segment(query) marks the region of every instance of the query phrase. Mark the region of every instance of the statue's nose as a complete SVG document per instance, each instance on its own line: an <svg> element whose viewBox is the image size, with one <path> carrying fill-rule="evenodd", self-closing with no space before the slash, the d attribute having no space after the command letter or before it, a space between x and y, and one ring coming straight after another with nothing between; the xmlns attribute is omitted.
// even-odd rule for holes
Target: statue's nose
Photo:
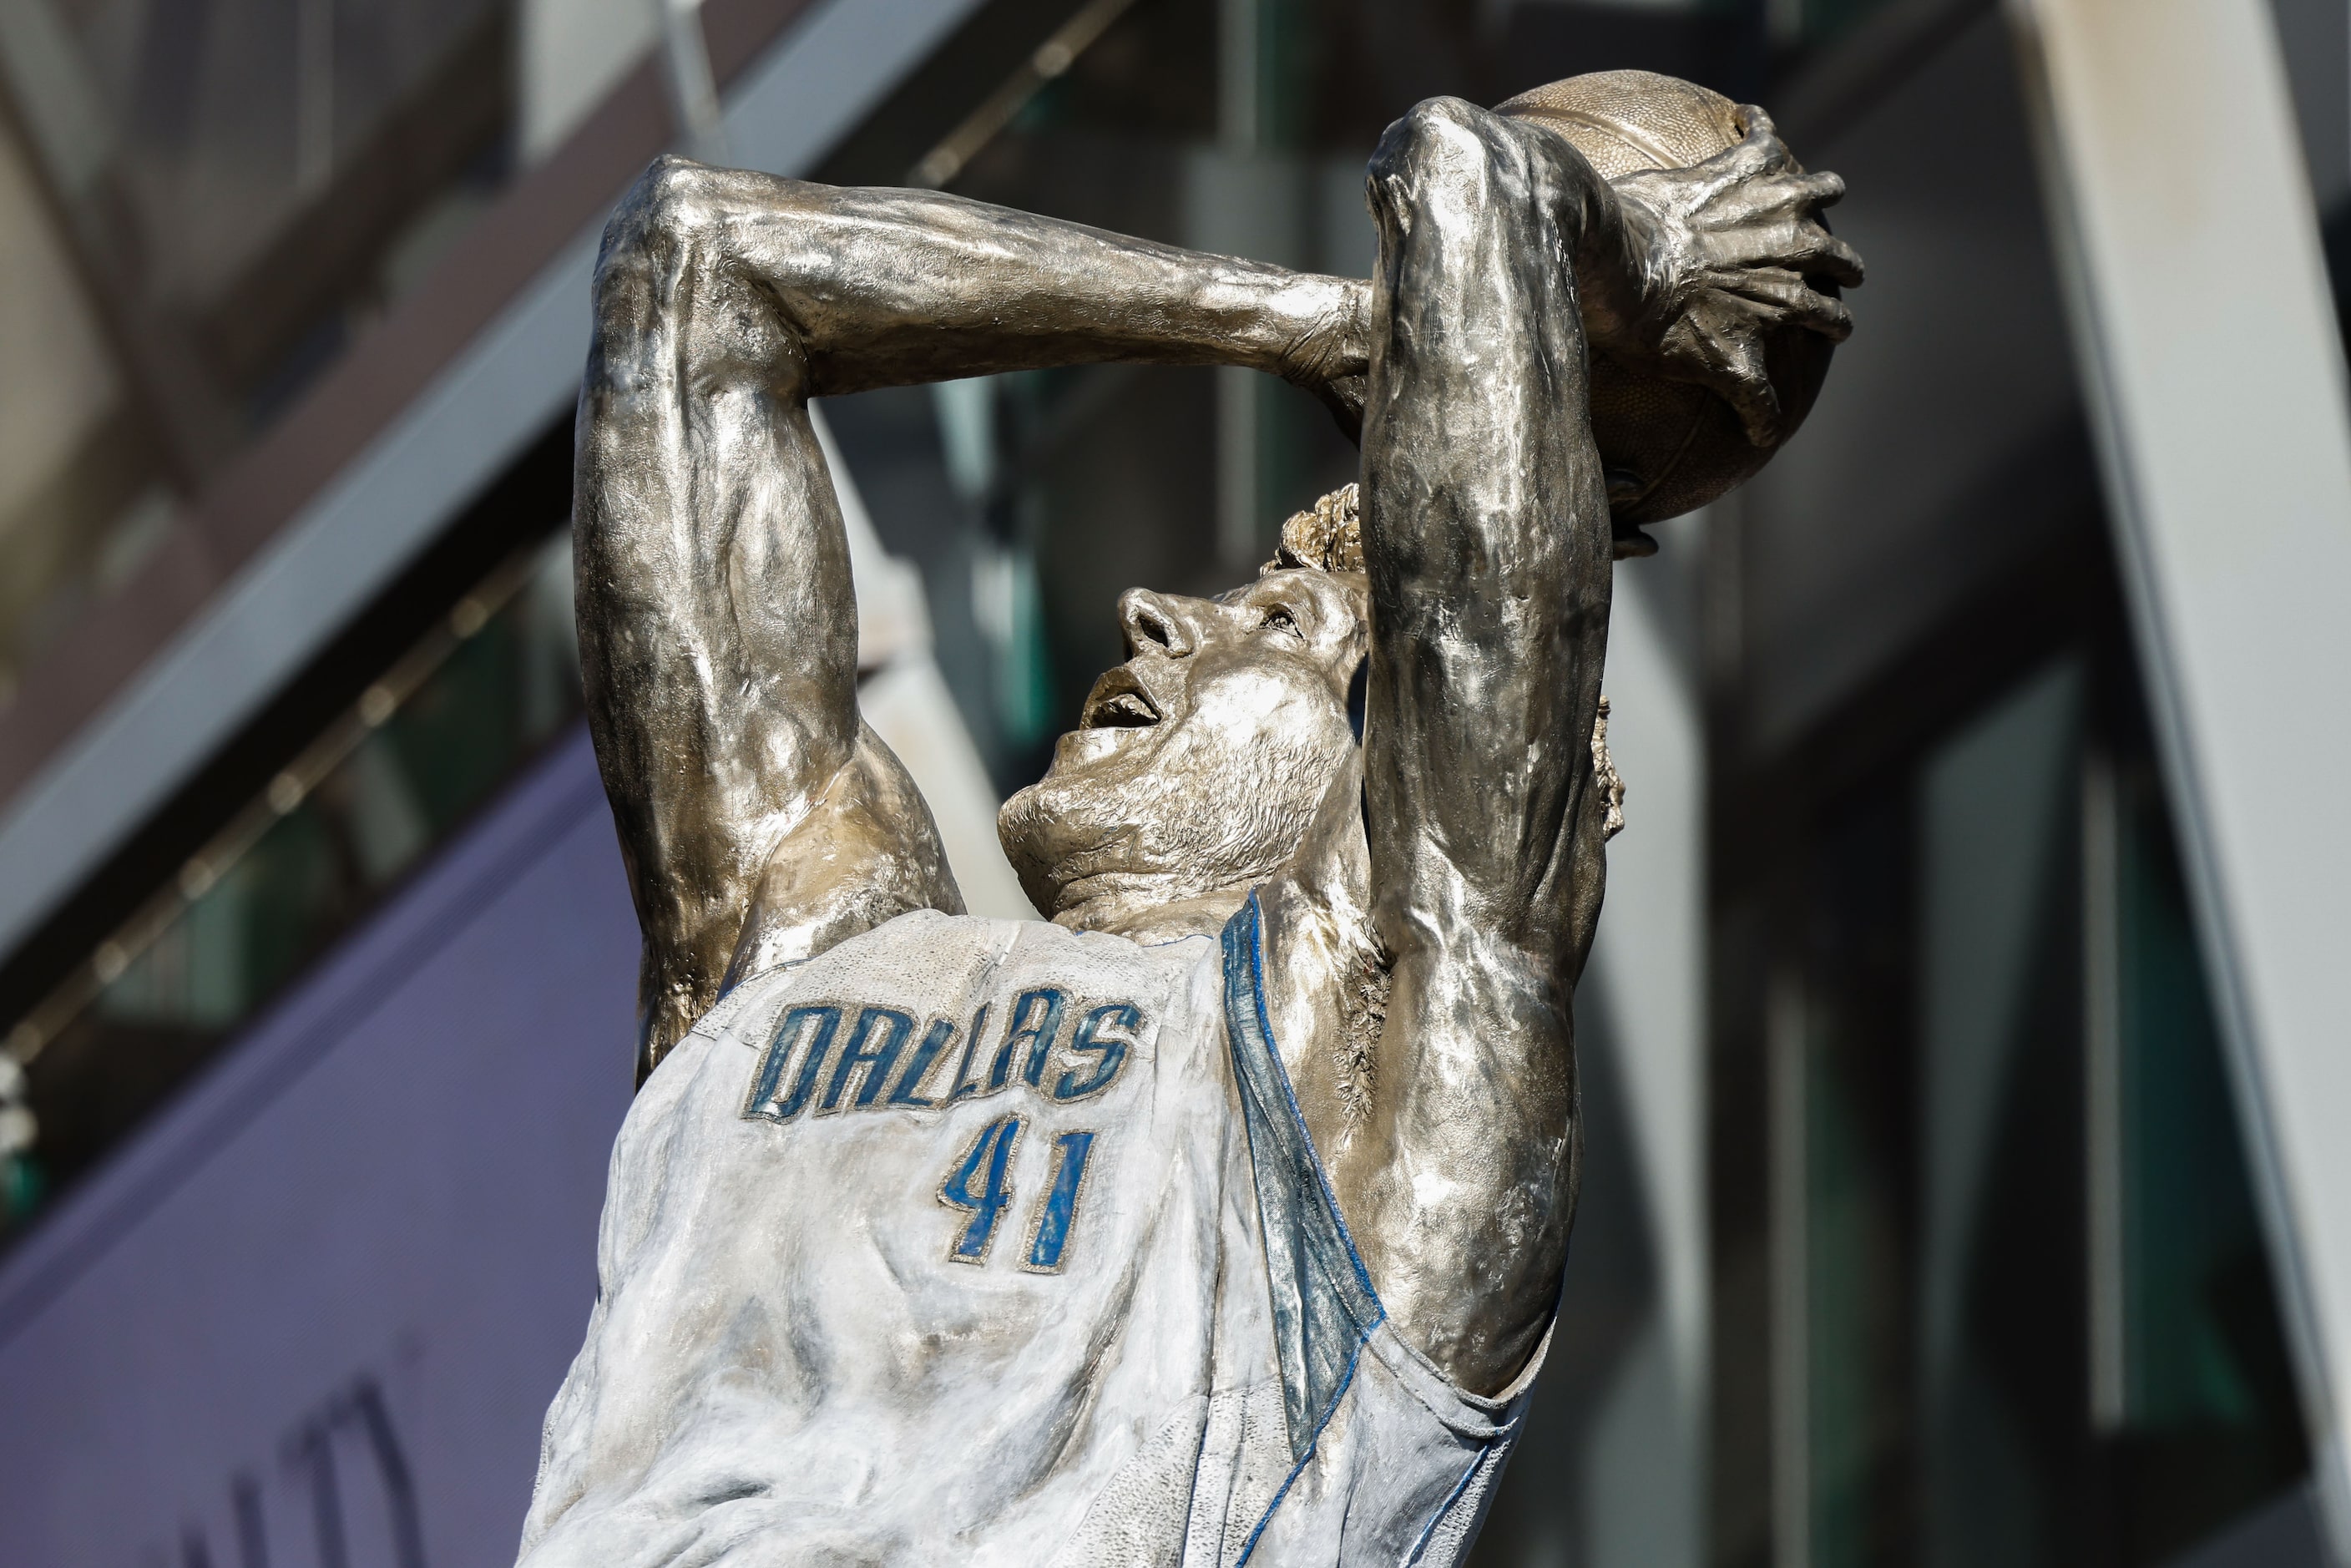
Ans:
<svg viewBox="0 0 2351 1568"><path fill-rule="evenodd" d="M1197 640L1193 621L1181 600L1135 588L1120 596L1119 610L1128 656L1133 657L1151 647L1169 657L1188 657L1195 650Z"/></svg>

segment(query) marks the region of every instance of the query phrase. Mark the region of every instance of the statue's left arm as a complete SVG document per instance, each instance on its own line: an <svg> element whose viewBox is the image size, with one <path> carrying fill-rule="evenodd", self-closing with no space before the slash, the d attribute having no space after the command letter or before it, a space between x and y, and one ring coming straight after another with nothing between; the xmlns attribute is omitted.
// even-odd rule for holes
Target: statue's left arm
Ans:
<svg viewBox="0 0 2351 1568"><path fill-rule="evenodd" d="M1556 134L1453 99L1436 99L1392 126L1370 165L1382 263L1374 279L1363 462L1364 538L1373 608L1364 779L1373 924L1392 967L1385 1019L1373 1050L1369 1121L1336 1150L1332 1175L1365 1261L1399 1332L1468 1388L1499 1390L1524 1365L1552 1312L1575 1198L1578 1129L1571 1004L1601 903L1604 807L1591 751L1609 618L1613 541L1604 476L1586 412L1587 342L1716 386L1768 437L1774 413L1755 340L1771 309L1692 286L1699 250L1799 283L1796 268L1857 276L1857 264L1809 214L1837 193L1834 178L1796 172L1759 114L1741 146L1641 200L1624 199ZM1808 291L1788 314L1841 334L1844 308Z"/></svg>
<svg viewBox="0 0 2351 1568"><path fill-rule="evenodd" d="M1199 255L930 192L836 189L665 159L625 197L608 229L596 276L596 325L578 415L575 525L583 664L591 727L643 933L640 1071L650 1071L734 976L812 955L908 907L961 908L929 815L906 772L857 716L855 608L840 509L808 416L808 399L882 386L1104 361L1241 364L1290 377L1343 407L1361 381L1360 353L1348 354L1353 286L1242 260Z"/></svg>

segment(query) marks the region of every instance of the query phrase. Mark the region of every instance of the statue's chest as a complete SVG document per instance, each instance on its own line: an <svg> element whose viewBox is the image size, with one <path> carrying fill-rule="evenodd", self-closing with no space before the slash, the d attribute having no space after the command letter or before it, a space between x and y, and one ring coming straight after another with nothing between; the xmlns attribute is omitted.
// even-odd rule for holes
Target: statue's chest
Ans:
<svg viewBox="0 0 2351 1568"><path fill-rule="evenodd" d="M1142 948L1116 938L1075 936L1050 926L927 915L905 917L768 981L736 1004L694 1054L692 1085L675 1106L668 1178L693 1195L676 1212L697 1234L671 1239L682 1249L739 1261L762 1280L798 1279L805 1290L844 1279L860 1290L896 1281L915 1299L951 1302L984 1286L977 1270L1049 1277L1113 1265L1192 1165L1204 1184L1222 1179L1200 1149L1220 1144L1229 1109L1218 1012L1198 1004L1200 954Z"/></svg>

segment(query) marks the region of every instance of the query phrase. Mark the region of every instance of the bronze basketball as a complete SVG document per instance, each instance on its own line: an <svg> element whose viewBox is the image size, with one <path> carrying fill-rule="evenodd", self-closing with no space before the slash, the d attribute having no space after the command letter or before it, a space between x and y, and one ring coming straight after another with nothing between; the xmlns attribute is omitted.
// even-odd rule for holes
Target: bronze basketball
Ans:
<svg viewBox="0 0 2351 1568"><path fill-rule="evenodd" d="M1656 547L1637 528L1699 507L1757 472L1777 448L1751 444L1731 405L1708 389L1635 372L1595 352L1591 366L1591 419L1607 477L1620 553L1647 553ZM1498 112L1535 121L1563 134L1604 178L1613 180L1642 170L1694 165L1728 149L1741 140L1731 99L1695 84L1646 71L1619 70L1583 75L1537 88L1498 106ZM1827 339L1794 324L1782 324L1766 340L1766 366L1784 413L1780 440L1792 434L1810 410L1825 376L1834 345ZM1834 281L1814 277L1812 287L1834 295Z"/></svg>

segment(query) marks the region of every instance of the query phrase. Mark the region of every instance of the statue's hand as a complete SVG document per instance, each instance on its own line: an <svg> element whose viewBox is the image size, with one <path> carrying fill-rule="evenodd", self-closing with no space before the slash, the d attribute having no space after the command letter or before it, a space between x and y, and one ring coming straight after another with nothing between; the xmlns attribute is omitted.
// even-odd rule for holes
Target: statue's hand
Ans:
<svg viewBox="0 0 2351 1568"><path fill-rule="evenodd" d="M1291 344L1284 356L1282 377L1322 401L1349 440L1360 442L1368 381L1371 285L1367 280L1315 279L1336 287L1312 329Z"/></svg>
<svg viewBox="0 0 2351 1568"><path fill-rule="evenodd" d="M1694 167L1636 172L1612 183L1642 259L1639 305L1594 345L1635 369L1709 387L1731 403L1756 444L1769 444L1779 434L1782 409L1765 368L1764 339L1771 328L1789 321L1839 341L1851 332L1851 316L1841 301L1815 289L1808 280L1823 277L1848 287L1863 281L1863 262L1852 247L1830 234L1816 214L1844 195L1844 182L1833 173L1806 174L1793 160L1762 110L1745 105L1737 111L1747 133L1739 144Z"/></svg>

